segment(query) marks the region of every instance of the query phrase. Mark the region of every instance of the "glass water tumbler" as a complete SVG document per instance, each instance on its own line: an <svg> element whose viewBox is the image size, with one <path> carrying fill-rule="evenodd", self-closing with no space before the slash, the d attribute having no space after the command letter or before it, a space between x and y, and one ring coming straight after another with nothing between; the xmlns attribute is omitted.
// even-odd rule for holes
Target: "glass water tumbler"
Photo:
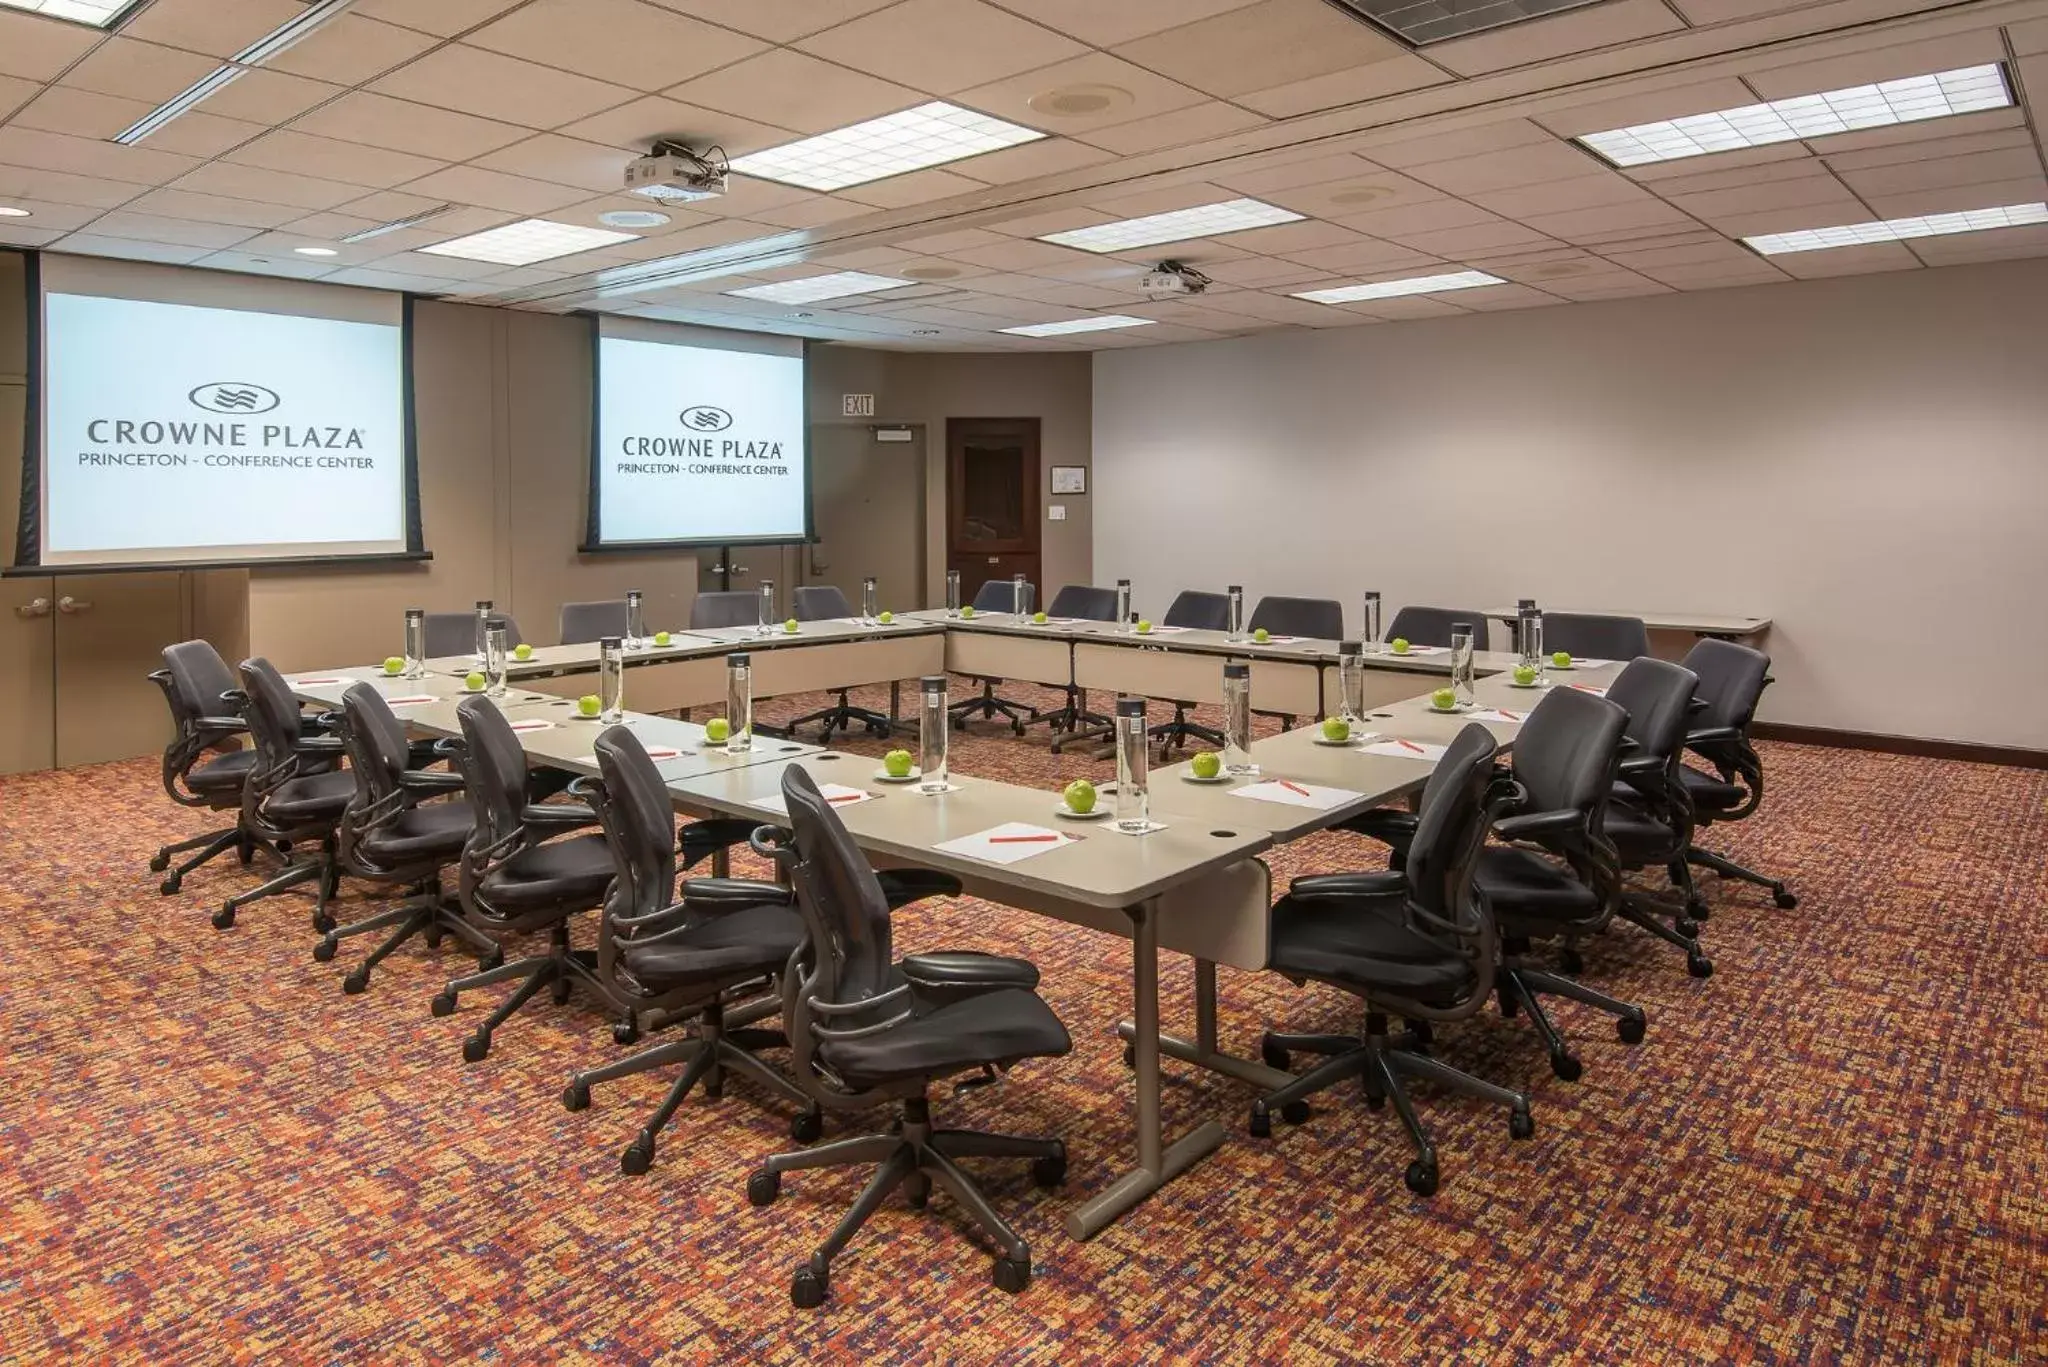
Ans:
<svg viewBox="0 0 2048 1367"><path fill-rule="evenodd" d="M618 724L624 720L623 676L624 668L623 641L618 637L605 637L600 640L598 691L600 702L600 720L608 724Z"/></svg>
<svg viewBox="0 0 2048 1367"><path fill-rule="evenodd" d="M423 678L426 674L425 611L420 608L406 608L404 615L404 677L411 679Z"/></svg>
<svg viewBox="0 0 2048 1367"><path fill-rule="evenodd" d="M1227 638L1232 641L1240 641L1244 639L1244 597L1242 585L1230 585L1227 590Z"/></svg>
<svg viewBox="0 0 2048 1367"><path fill-rule="evenodd" d="M1011 587L1012 615L1019 619L1024 618L1030 610L1028 584L1025 576L1021 574L1012 575Z"/></svg>
<svg viewBox="0 0 2048 1367"><path fill-rule="evenodd" d="M646 647L649 643L644 621L643 593L638 590L629 590L626 595L626 633L624 642L626 649L635 650Z"/></svg>
<svg viewBox="0 0 2048 1367"><path fill-rule="evenodd" d="M1459 706L1470 706L1475 703L1474 686L1474 649L1475 631L1473 623L1453 622L1450 635L1451 673L1450 683Z"/></svg>
<svg viewBox="0 0 2048 1367"><path fill-rule="evenodd" d="M1224 667L1223 694L1225 721L1224 766L1227 772L1238 776L1257 772L1249 754L1251 739L1251 697L1249 664L1228 662Z"/></svg>
<svg viewBox="0 0 2048 1367"><path fill-rule="evenodd" d="M1120 828L1127 831L1141 832L1149 829L1148 740L1145 698L1119 698L1116 705L1117 785L1114 818Z"/></svg>
<svg viewBox="0 0 2048 1367"><path fill-rule="evenodd" d="M1540 611L1533 611L1521 619L1521 663L1535 666L1540 670L1545 663L1543 618Z"/></svg>
<svg viewBox="0 0 2048 1367"><path fill-rule="evenodd" d="M1348 723L1357 723L1364 717L1365 671L1362 642L1356 641L1344 641L1340 643L1338 668L1341 718Z"/></svg>
<svg viewBox="0 0 2048 1367"><path fill-rule="evenodd" d="M922 676L920 684L919 787L924 793L944 792L948 783L948 743L950 720L946 675Z"/></svg>
<svg viewBox="0 0 2048 1367"><path fill-rule="evenodd" d="M1130 579L1119 579L1116 583L1116 621L1120 631L1128 632L1134 630L1134 620L1132 606L1132 588Z"/></svg>
<svg viewBox="0 0 2048 1367"><path fill-rule="evenodd" d="M1379 591L1367 591L1364 595L1361 627L1365 649L1373 653L1378 653L1384 649L1382 638L1382 597Z"/></svg>
<svg viewBox="0 0 2048 1367"><path fill-rule="evenodd" d="M492 600L477 600L475 604L475 660L480 665L484 662L486 650L486 636L494 606Z"/></svg>
<svg viewBox="0 0 2048 1367"><path fill-rule="evenodd" d="M1523 598L1518 600L1513 646L1522 662L1530 662L1533 658L1533 649L1527 638L1527 624L1530 617L1538 612L1535 599Z"/></svg>
<svg viewBox="0 0 2048 1367"><path fill-rule="evenodd" d="M752 740L752 696L750 656L742 651L727 656L727 718L729 729L726 749L729 756L750 752Z"/></svg>
<svg viewBox="0 0 2048 1367"><path fill-rule="evenodd" d="M776 620L775 581L763 579L760 584L759 595L759 619L757 633L764 636L775 630Z"/></svg>
<svg viewBox="0 0 2048 1367"><path fill-rule="evenodd" d="M878 580L873 577L863 578L861 590L861 621L865 624L875 624L879 617L879 603Z"/></svg>
<svg viewBox="0 0 2048 1367"><path fill-rule="evenodd" d="M946 612L948 617L959 617L961 604L961 576L958 570L949 570L946 574Z"/></svg>
<svg viewBox="0 0 2048 1367"><path fill-rule="evenodd" d="M493 625L487 632L484 670L488 694L494 697L504 697L507 692L507 673L508 659L507 628L502 625Z"/></svg>

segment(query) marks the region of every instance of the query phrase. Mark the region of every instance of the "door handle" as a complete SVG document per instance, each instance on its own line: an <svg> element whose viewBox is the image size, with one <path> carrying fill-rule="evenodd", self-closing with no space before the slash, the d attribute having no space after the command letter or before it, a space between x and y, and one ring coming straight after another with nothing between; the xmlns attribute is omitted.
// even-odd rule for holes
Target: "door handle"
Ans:
<svg viewBox="0 0 2048 1367"><path fill-rule="evenodd" d="M744 576L750 573L749 567L742 565L734 565L729 567L728 573L735 577Z"/></svg>
<svg viewBox="0 0 2048 1367"><path fill-rule="evenodd" d="M69 595L64 595L58 599L56 606L59 612L68 615L73 615L91 610L94 604L90 601L78 599Z"/></svg>
<svg viewBox="0 0 2048 1367"><path fill-rule="evenodd" d="M39 597L27 603L17 605L15 609L17 616L26 619L44 618L50 616L52 605L47 597Z"/></svg>

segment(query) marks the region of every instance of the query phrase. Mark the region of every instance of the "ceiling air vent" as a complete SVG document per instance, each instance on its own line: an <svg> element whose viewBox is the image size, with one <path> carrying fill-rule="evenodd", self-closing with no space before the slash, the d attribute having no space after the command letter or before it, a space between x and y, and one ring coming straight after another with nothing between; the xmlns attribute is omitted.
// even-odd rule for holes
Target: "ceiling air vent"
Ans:
<svg viewBox="0 0 2048 1367"><path fill-rule="evenodd" d="M1411 45L1422 46L1582 7L1599 0L1328 0L1332 4L1355 15Z"/></svg>

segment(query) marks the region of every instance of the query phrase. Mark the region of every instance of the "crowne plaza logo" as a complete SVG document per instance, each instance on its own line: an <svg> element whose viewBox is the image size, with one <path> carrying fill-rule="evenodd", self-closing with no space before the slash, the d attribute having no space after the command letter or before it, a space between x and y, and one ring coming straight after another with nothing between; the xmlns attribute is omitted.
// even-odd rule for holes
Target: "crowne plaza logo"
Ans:
<svg viewBox="0 0 2048 1367"><path fill-rule="evenodd" d="M188 399L197 407L212 412L237 415L269 412L281 406L281 396L267 387L245 382L215 382L198 386L189 392Z"/></svg>

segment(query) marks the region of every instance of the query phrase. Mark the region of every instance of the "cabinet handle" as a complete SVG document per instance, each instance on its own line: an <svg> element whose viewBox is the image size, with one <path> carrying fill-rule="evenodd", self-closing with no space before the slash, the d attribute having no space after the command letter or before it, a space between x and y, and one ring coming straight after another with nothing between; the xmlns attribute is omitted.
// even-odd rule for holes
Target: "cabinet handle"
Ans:
<svg viewBox="0 0 2048 1367"><path fill-rule="evenodd" d="M44 618L50 616L52 604L47 597L38 597L25 604L17 605L15 609L18 616L24 619Z"/></svg>
<svg viewBox="0 0 2048 1367"><path fill-rule="evenodd" d="M64 595L58 599L56 606L59 612L68 615L73 615L91 610L94 606L91 601L78 599L69 595Z"/></svg>

